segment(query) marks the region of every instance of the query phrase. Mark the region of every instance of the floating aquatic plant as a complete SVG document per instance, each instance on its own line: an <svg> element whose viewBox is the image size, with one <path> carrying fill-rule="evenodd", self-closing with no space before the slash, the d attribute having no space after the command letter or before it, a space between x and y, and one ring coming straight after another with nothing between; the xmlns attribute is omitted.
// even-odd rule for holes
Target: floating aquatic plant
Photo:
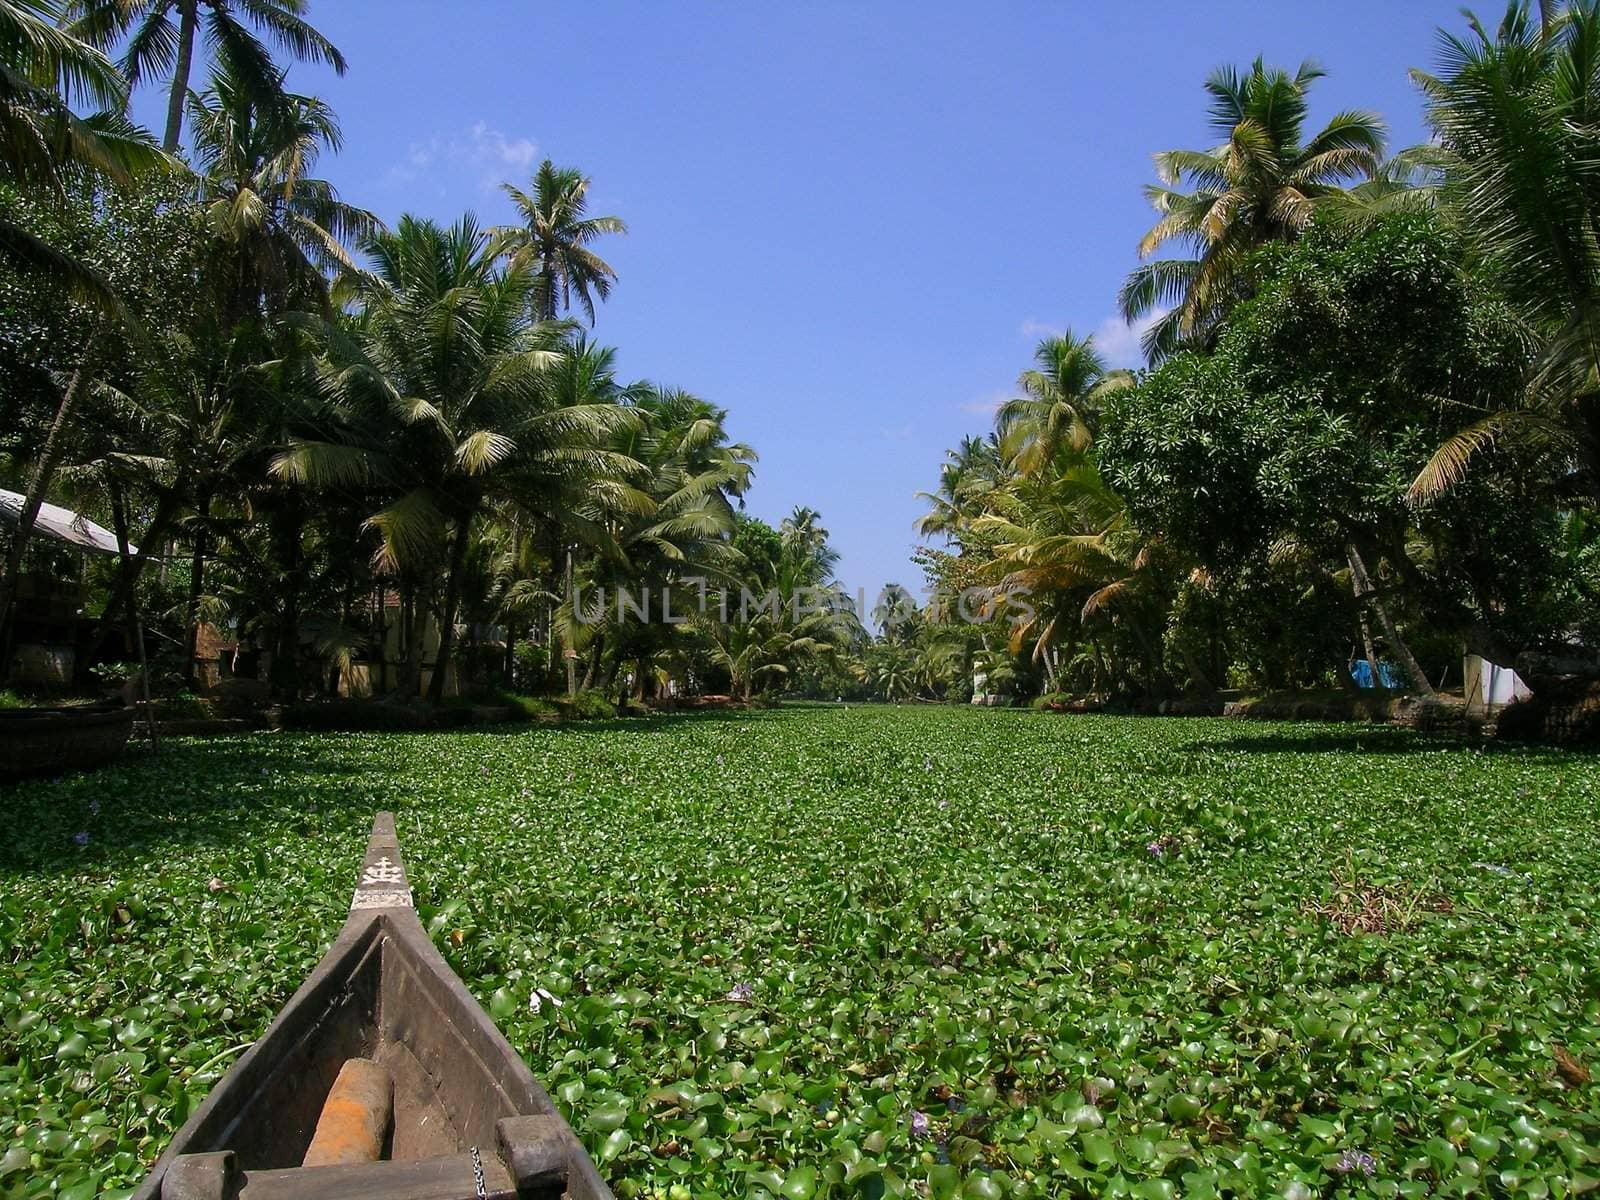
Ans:
<svg viewBox="0 0 1600 1200"><path fill-rule="evenodd" d="M5 788L0 875L0 1197L118 1198L300 983L342 921L373 812L394 809L425 928L535 1070L622 1198L982 1197L1576 1194L1600 1179L1600 1101L1587 1066L1600 1058L1600 764L1577 754L1436 744L1407 731L1053 716L982 709L853 705L610 726L421 734L269 735L137 749L103 771ZM1360 914L1365 896L1385 918L1352 936L1317 905Z"/></svg>

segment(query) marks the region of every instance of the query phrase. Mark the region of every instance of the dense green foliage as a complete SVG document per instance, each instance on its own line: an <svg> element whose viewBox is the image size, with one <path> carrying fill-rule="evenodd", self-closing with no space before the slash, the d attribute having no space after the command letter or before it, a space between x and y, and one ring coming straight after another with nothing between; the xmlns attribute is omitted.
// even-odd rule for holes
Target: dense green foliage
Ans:
<svg viewBox="0 0 1600 1200"><path fill-rule="evenodd" d="M372 812L394 808L422 915L440 947L552 1091L622 1196L861 1196L1134 1195L1573 1194L1600 1179L1600 1100L1575 1074L1600 1060L1598 773L1592 761L1555 752L1437 745L1406 731L853 706L462 734L275 735L183 745L83 776L7 788L14 837L0 852L1 1115L14 1147L0 1163L0 1193L78 1197L125 1188L309 969L340 923Z"/></svg>
<svg viewBox="0 0 1600 1200"><path fill-rule="evenodd" d="M1468 16L1466 32L1440 31L1438 75L1416 74L1435 140L1381 162L1381 122L1361 110L1339 113L1308 139L1309 91L1319 69L1220 68L1205 83L1215 147L1155 155L1162 184L1146 190L1160 217L1138 249L1143 256L1174 240L1193 256L1147 263L1130 276L1122 296L1125 316L1143 318L1149 369L1111 388L1063 375L1052 406L1036 402L1040 371L1024 371L988 442L968 438L947 460L922 531L949 539L952 551L927 562L934 585L973 580L1002 596L1029 595L1038 619L1012 622L1009 643L1045 689L1110 693L1212 693L1219 687L1351 686L1351 665L1364 658L1377 678L1386 658L1409 690L1430 697L1445 678L1459 685L1463 650L1506 664L1550 654L1595 665L1597 406L1594 321L1600 307L1592 232L1596 190L1592 145L1600 127L1600 3L1541 4L1512 0L1497 27ZM1092 362L1092 341L1068 333L1053 342Z"/></svg>
<svg viewBox="0 0 1600 1200"><path fill-rule="evenodd" d="M1253 297L1237 305L1212 354L1185 354L1151 375L1143 387L1110 398L1101 419L1100 463L1111 484L1128 497L1134 517L1203 561L1220 566L1261 555L1274 541L1287 536L1336 553L1353 537L1370 542L1403 538L1413 518L1405 498L1409 484L1450 428L1438 398L1449 392L1457 401L1515 387L1525 363L1524 339L1503 301L1462 275L1455 241L1430 218L1401 216L1353 238L1326 226L1257 259Z"/></svg>
<svg viewBox="0 0 1600 1200"><path fill-rule="evenodd" d="M1244 563L1263 570L1292 551L1313 563L1342 563L1352 543L1368 561L1392 565L1390 604L1407 606L1423 625L1508 660L1518 649L1565 636L1588 618L1581 580L1563 554L1563 519L1543 483L1552 473L1548 454L1505 446L1486 460L1498 468L1465 478L1445 497L1417 504L1408 494L1412 482L1459 423L1459 407L1515 390L1528 364L1528 335L1503 297L1461 270L1459 242L1432 217L1401 215L1380 220L1358 236L1325 226L1257 260L1254 297L1237 305L1211 354L1181 354L1152 374L1140 388L1111 398L1102 417L1099 462L1141 528L1162 531L1168 546L1236 580Z"/></svg>
<svg viewBox="0 0 1600 1200"><path fill-rule="evenodd" d="M1159 219L1138 245L1141 258L1174 240L1191 250L1193 258L1155 260L1135 269L1124 285L1119 302L1126 318L1155 317L1142 341L1154 360L1185 346L1206 343L1233 303L1249 293L1249 256L1261 246L1292 239L1310 225L1319 201L1341 194L1340 185L1372 176L1382 152L1384 133L1382 118L1359 109L1338 113L1319 132L1306 137L1309 86L1324 74L1314 62L1304 62L1293 75L1258 58L1246 72L1222 66L1207 78L1209 128L1221 143L1207 150L1168 150L1153 156L1160 182L1144 189Z"/></svg>
<svg viewBox="0 0 1600 1200"><path fill-rule="evenodd" d="M287 702L364 687L397 700L499 687L540 694L591 688L644 701L663 691L762 687L836 645L849 623L832 608L780 628L733 634L719 615L682 632L665 615L664 588L684 594L754 587L766 567L731 544L757 453L727 435L728 411L681 389L616 377L614 349L588 340L565 314L576 308L592 323L617 278L595 243L627 231L621 218L588 214L588 176L544 161L527 189L505 184L518 223L490 229L468 214L449 226L403 215L392 232L314 172L343 142L337 117L324 100L295 92L257 33L289 56L344 67L342 55L306 21L306 0L0 1L0 123L8 122L0 176L0 482L26 495L0 574L0 680L12 673L21 576L80 574L68 557L31 532L40 501L60 501L110 527L136 548L90 570L74 640L74 686L86 691L132 647L124 629L141 622L160 646L156 690L200 684L199 648L212 632L242 648L237 665ZM86 97L122 105L129 87L170 71L165 153L120 118L77 122L68 108ZM629 589L639 610L579 613L577 595ZM830 556L780 581L791 590L832 587ZM827 542L817 513L797 508L805 539ZM211 57L206 85L189 86L200 54Z"/></svg>

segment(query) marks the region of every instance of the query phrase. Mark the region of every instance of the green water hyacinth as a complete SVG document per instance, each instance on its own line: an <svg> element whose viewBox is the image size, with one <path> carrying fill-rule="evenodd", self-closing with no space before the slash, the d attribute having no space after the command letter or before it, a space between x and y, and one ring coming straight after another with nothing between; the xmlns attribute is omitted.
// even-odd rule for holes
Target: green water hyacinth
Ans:
<svg viewBox="0 0 1600 1200"><path fill-rule="evenodd" d="M182 1121L291 994L340 926L372 813L394 809L425 927L546 1085L620 1196L636 1198L1398 1196L1573 1196L1600 1186L1600 973L1600 761L1554 750L1439 743L1400 729L1050 715L994 709L850 706L441 733L273 734L133 750L101 772L10 786L0 797L10 828L0 859L0 1197L124 1196Z"/></svg>

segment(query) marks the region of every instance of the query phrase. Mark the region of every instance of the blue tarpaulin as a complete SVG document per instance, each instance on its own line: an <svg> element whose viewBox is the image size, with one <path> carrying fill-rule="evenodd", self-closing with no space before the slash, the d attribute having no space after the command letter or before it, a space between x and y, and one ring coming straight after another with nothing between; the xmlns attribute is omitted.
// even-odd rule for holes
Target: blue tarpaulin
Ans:
<svg viewBox="0 0 1600 1200"><path fill-rule="evenodd" d="M1375 687L1371 664L1366 659L1357 659L1351 667L1351 673L1358 687L1366 689ZM1379 686L1388 689L1397 689L1401 687L1398 675L1393 665L1386 661L1379 661Z"/></svg>

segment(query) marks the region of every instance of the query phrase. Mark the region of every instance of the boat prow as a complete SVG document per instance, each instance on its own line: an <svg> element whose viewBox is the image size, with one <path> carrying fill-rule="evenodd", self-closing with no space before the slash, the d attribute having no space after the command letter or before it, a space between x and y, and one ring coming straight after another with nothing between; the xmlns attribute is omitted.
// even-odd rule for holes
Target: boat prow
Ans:
<svg viewBox="0 0 1600 1200"><path fill-rule="evenodd" d="M348 919L329 951L256 1044L236 1062L186 1123L134 1196L135 1200L526 1200L533 1197L610 1200L611 1192L546 1092L435 948L416 917L391 814L376 818ZM359 1089L346 1096L343 1070L353 1062L381 1081L381 1097L363 1105ZM345 1148L344 1158L324 1152L329 1144ZM365 1154L346 1145L366 1140Z"/></svg>

